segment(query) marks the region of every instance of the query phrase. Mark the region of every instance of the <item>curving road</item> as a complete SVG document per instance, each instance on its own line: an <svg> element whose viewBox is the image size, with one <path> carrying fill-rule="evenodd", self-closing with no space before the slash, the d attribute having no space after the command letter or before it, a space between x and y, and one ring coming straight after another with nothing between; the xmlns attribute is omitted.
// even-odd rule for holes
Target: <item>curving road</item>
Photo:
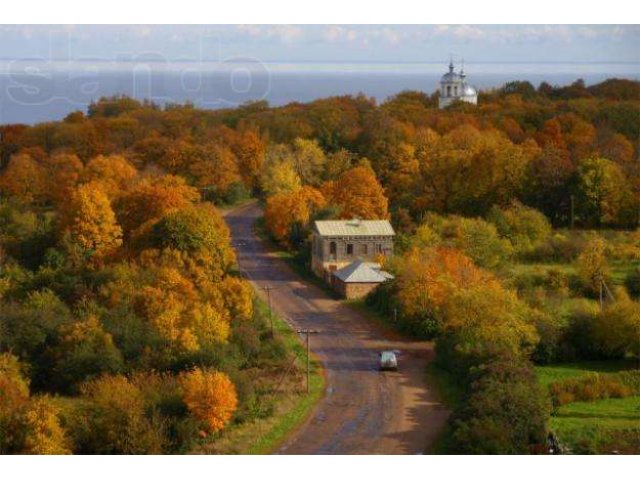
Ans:
<svg viewBox="0 0 640 480"><path fill-rule="evenodd" d="M329 296L319 288L303 280L275 255L269 252L268 248L254 233L253 224L263 214L257 203L250 203L226 213L225 218L231 230L239 265L260 293L265 294L260 288L269 285L275 287L271 292L272 309L295 327L319 329L321 333L311 336L311 349L323 363L327 378L326 393L307 421L282 445L278 453L287 454L415 454L427 452L430 445L450 413L436 400L431 390L425 383L425 366L433 354L431 343L408 341L368 320L360 313ZM400 350L398 372L378 372L377 367L377 353L383 349Z"/></svg>

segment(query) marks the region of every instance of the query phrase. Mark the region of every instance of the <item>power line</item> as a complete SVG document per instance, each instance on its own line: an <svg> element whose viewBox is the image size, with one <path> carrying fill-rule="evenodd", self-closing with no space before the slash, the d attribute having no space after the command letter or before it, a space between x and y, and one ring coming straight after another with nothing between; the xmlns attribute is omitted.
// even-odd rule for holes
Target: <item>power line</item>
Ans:
<svg viewBox="0 0 640 480"><path fill-rule="evenodd" d="M269 285L267 285L260 288L264 290L267 292L268 304L269 313L270 327L270 331L272 338L274 334L273 323L273 314L271 300L271 293L270 295L271 290L277 288Z"/></svg>
<svg viewBox="0 0 640 480"><path fill-rule="evenodd" d="M310 388L309 380L310 374L310 341L309 343L310 334L316 334L321 332L319 330L307 329L298 329L297 333L306 335L306 390L309 394Z"/></svg>

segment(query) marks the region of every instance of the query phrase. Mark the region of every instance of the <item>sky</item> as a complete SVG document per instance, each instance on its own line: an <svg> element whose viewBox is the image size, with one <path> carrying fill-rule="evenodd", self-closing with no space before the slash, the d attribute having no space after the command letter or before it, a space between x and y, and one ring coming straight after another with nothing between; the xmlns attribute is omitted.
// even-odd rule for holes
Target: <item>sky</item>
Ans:
<svg viewBox="0 0 640 480"><path fill-rule="evenodd" d="M250 58L265 62L447 62L450 55L468 62L623 62L640 63L640 26L636 25L205 25L0 25L0 60L35 58L59 60L112 60L148 56L166 60L217 61L244 58Z"/></svg>

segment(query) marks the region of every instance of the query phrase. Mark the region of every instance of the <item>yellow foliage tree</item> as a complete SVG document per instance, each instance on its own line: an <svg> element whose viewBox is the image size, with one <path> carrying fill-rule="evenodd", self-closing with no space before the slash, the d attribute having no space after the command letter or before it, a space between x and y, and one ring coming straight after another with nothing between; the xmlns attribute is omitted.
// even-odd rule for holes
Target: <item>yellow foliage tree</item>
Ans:
<svg viewBox="0 0 640 480"><path fill-rule="evenodd" d="M277 240L285 244L289 242L292 227L297 224L305 229L313 214L326 205L325 199L320 191L312 187L305 186L296 191L289 193L282 193L271 196L267 200L264 214L266 227Z"/></svg>
<svg viewBox="0 0 640 480"><path fill-rule="evenodd" d="M216 432L222 430L230 421L238 405L237 393L234 385L225 373L197 368L181 375L180 382L183 389L183 399L189 410L196 418L206 423L209 432Z"/></svg>
<svg viewBox="0 0 640 480"><path fill-rule="evenodd" d="M136 168L126 159L122 156L118 155L105 156L101 155L90 160L86 166L83 177L83 182L96 182L102 184L102 189L111 200L123 194L136 176L137 172Z"/></svg>
<svg viewBox="0 0 640 480"><path fill-rule="evenodd" d="M576 261L578 274L584 285L593 292L598 292L602 282L608 278L609 271L609 267L606 255L607 244L605 240L598 236L593 236L589 241L579 255Z"/></svg>
<svg viewBox="0 0 640 480"><path fill-rule="evenodd" d="M265 164L260 176L260 186L267 196L294 191L302 187L302 181L296 170L295 161L291 152L285 145L276 145L267 150Z"/></svg>
<svg viewBox="0 0 640 480"><path fill-rule="evenodd" d="M112 253L122 244L122 231L116 220L115 216L108 198L102 189L102 184L92 182L80 186L76 189L69 205L63 213L63 229L70 234L71 241L94 258L99 260Z"/></svg>
<svg viewBox="0 0 640 480"><path fill-rule="evenodd" d="M33 397L25 414L25 429L26 433L25 438L24 453L28 454L43 455L62 455L71 454L69 441L58 419L59 410L48 396Z"/></svg>
<svg viewBox="0 0 640 480"><path fill-rule="evenodd" d="M0 454L12 453L18 450L22 442L20 437L21 429L22 416L27 405L29 397L29 387L28 383L22 376L20 363L16 357L8 353L0 353Z"/></svg>

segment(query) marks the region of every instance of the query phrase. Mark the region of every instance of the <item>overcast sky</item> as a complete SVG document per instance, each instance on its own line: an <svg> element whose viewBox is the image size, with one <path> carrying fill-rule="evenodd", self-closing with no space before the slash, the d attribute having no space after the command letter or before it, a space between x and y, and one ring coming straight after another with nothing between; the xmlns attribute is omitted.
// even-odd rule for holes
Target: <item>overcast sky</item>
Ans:
<svg viewBox="0 0 640 480"><path fill-rule="evenodd" d="M640 63L640 26L590 25L415 25L244 25L202 26L132 25L86 26L0 25L0 60L31 57L114 60L118 56L154 54L170 60L225 60L238 57L249 57L268 62L446 62L452 53L457 60L464 57L467 62L627 62Z"/></svg>

